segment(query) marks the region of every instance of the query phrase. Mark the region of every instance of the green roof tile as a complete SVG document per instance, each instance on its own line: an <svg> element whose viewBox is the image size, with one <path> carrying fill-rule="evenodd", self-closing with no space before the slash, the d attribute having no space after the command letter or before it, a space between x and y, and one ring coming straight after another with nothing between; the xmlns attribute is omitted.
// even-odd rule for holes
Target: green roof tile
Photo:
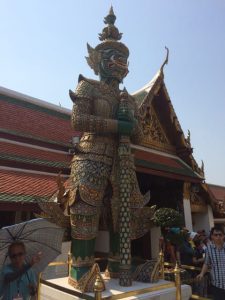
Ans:
<svg viewBox="0 0 225 300"><path fill-rule="evenodd" d="M29 163L37 165L45 165L53 167L63 168L67 168L69 167L69 163L65 162L61 162L53 161L43 160L36 158L27 157L10 154L2 153L0 153L0 158L9 160L13 161Z"/></svg>
<svg viewBox="0 0 225 300"><path fill-rule="evenodd" d="M17 195L6 193L0 193L0 202L27 202L25 203L32 202L41 201L45 201L49 199L49 197L45 196L26 195Z"/></svg>

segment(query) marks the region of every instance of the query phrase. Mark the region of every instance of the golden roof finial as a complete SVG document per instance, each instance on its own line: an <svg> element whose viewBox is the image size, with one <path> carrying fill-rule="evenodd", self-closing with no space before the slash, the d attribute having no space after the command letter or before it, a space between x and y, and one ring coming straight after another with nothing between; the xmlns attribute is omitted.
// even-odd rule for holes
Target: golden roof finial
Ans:
<svg viewBox="0 0 225 300"><path fill-rule="evenodd" d="M104 19L104 23L108 26L104 28L103 27L102 33L99 34L99 37L100 41L113 40L117 41L121 39L122 35L114 24L116 20L116 17L113 10L113 7L111 6L108 14Z"/></svg>
<svg viewBox="0 0 225 300"><path fill-rule="evenodd" d="M160 69L161 73L162 72L165 65L168 64L169 56L169 49L165 46L166 51L167 51L165 60L164 61Z"/></svg>
<svg viewBox="0 0 225 300"><path fill-rule="evenodd" d="M186 141L189 146L191 146L191 134L189 129L188 132L187 136Z"/></svg>
<svg viewBox="0 0 225 300"><path fill-rule="evenodd" d="M205 161L201 160L201 170L204 176L205 173L204 166L204 162Z"/></svg>

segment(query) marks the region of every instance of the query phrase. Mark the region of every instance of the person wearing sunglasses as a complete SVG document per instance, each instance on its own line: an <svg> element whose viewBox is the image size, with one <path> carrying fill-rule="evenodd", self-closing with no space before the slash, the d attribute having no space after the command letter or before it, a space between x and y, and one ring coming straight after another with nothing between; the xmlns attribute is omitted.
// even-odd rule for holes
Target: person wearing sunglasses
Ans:
<svg viewBox="0 0 225 300"><path fill-rule="evenodd" d="M201 272L197 277L198 280L202 280L205 274L208 270L210 271L213 299L216 300L220 300L225 299L225 246L224 239L225 235L222 227L216 226L211 229L210 235L212 243L207 245L205 259Z"/></svg>
<svg viewBox="0 0 225 300"><path fill-rule="evenodd" d="M39 262L41 258L41 253L39 253L33 257L29 263L25 263L26 249L24 243L20 242L21 241L16 241L9 246L8 251L8 255L10 259L11 263L3 267L1 274L0 290L0 294L2 300L29 300L37 294L37 284L36 277L32 268L31 267L35 264Z"/></svg>

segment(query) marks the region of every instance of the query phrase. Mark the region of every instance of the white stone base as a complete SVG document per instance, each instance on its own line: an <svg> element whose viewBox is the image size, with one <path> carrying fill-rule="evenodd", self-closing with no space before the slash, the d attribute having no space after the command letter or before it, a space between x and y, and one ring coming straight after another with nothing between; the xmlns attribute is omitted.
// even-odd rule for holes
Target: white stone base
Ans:
<svg viewBox="0 0 225 300"><path fill-rule="evenodd" d="M176 290L173 283L161 279L158 283L151 284L147 283L133 282L133 285L130 287L121 287L118 283L118 279L105 279L106 290L102 294L102 298L104 298L116 295L122 297L118 297L128 300L136 299L167 300L176 300ZM46 284L42 283L40 286L40 300L67 300L82 299L77 295L73 295L69 293L76 290L68 284L68 277L63 278L53 279L46 281L67 289L67 291L61 291L55 287L51 287ZM190 299L191 295L191 287L187 285L182 285L182 300L186 300ZM92 296L94 300L94 293L87 293L88 296ZM160 290L153 290L159 288L160 286ZM130 294L125 294L128 292ZM124 295L121 294L125 293Z"/></svg>

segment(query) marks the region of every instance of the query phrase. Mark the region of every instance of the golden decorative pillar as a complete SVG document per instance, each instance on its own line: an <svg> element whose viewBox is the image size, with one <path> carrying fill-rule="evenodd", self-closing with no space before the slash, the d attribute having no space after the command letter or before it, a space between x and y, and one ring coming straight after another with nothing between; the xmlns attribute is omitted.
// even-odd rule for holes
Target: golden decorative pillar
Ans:
<svg viewBox="0 0 225 300"><path fill-rule="evenodd" d="M159 275L159 279L164 279L164 254L162 249L161 248L159 255L160 266Z"/></svg>
<svg viewBox="0 0 225 300"><path fill-rule="evenodd" d="M99 273L96 276L96 280L94 284L95 300L101 300L102 298L102 292L104 289L104 284Z"/></svg>
<svg viewBox="0 0 225 300"><path fill-rule="evenodd" d="M180 275L181 271L178 263L177 261L174 269L175 278L176 294L176 300L180 300L182 299L181 292L181 273Z"/></svg>
<svg viewBox="0 0 225 300"><path fill-rule="evenodd" d="M68 269L68 276L70 276L70 274L72 263L72 255L70 251L69 250L67 259Z"/></svg>

